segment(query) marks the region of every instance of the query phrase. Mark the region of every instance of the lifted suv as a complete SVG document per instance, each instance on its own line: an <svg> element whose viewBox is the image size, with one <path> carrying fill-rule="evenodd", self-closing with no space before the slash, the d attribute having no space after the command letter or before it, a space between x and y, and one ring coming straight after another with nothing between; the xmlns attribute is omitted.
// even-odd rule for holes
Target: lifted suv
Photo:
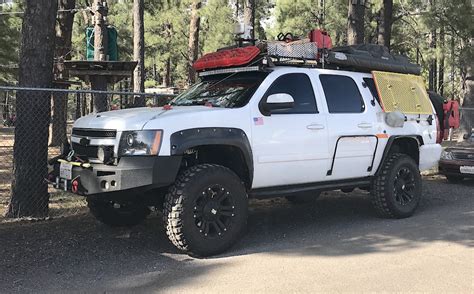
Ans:
<svg viewBox="0 0 474 294"><path fill-rule="evenodd" d="M222 252L234 244L246 229L248 199L284 196L293 201L300 201L309 196L316 198L320 191L340 189L349 190L357 187L370 190L374 208L382 217L403 218L412 215L419 204L422 193L420 170L430 168L437 164L442 148L436 143L437 133L435 114L405 114L384 112L372 75L368 73L287 66L275 66L264 71L240 72L210 75L180 95L164 108L145 108L121 110L90 115L79 119L74 124L71 138L72 150L67 158L60 159L50 177L55 186L87 197L91 213L99 220L110 225L119 226L139 224L150 212L150 207L162 207L164 223L168 237L175 246L191 255L206 256Z"/></svg>

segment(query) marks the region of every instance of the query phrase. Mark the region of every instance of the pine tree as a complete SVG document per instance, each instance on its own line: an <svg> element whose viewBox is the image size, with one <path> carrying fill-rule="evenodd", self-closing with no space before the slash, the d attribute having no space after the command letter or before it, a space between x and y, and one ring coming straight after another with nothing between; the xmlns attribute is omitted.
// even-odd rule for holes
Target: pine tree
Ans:
<svg viewBox="0 0 474 294"><path fill-rule="evenodd" d="M68 10L74 9L76 4L76 0L58 0L58 10L62 11L58 13L56 24L55 62L54 71L56 80L68 81L68 77L67 72L64 67L64 61L71 59L72 34L72 30L74 18L74 13ZM56 92L58 93L53 93L52 103L53 101L52 112L52 120L49 146L58 146L67 141L67 132L66 128L67 114L67 94ZM68 88L67 84L60 84L55 87Z"/></svg>
<svg viewBox="0 0 474 294"><path fill-rule="evenodd" d="M143 93L145 89L145 47L144 24L144 0L134 0L133 5L133 50L134 60L137 61L137 65L134 71L133 80L133 91L136 92ZM134 106L139 107L145 107L145 96L135 96Z"/></svg>
<svg viewBox="0 0 474 294"><path fill-rule="evenodd" d="M364 43L364 29L365 7L365 0L348 0L349 4L348 15L347 37L347 41L348 45L360 44Z"/></svg>
<svg viewBox="0 0 474 294"><path fill-rule="evenodd" d="M7 217L21 217L25 216L44 217L48 215L48 203L49 197L47 183L43 180L47 175L48 139L48 128L50 120L50 92L37 92L33 97L30 92L18 91L16 105L17 117L15 130L14 161L14 180L12 184L12 194L7 213ZM53 68L55 23L58 5L56 0L27 0L23 19L19 71L19 86L24 87L32 87L51 88L53 78Z"/></svg>
<svg viewBox="0 0 474 294"><path fill-rule="evenodd" d="M189 34L188 53L188 84L193 84L196 80L196 73L192 66L196 60L198 56L199 44L200 19L200 11L202 4L201 0L193 0L191 7L191 14Z"/></svg>

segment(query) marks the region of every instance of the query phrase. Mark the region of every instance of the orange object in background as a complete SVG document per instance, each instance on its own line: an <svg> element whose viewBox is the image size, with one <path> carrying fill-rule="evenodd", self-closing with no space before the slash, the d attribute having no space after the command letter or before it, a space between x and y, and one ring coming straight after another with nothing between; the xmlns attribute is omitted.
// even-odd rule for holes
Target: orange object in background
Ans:
<svg viewBox="0 0 474 294"><path fill-rule="evenodd" d="M457 100L450 100L443 104L444 118L443 127L444 125L444 140L448 139L450 129L455 129L459 128L460 124L460 120L459 103Z"/></svg>
<svg viewBox="0 0 474 294"><path fill-rule="evenodd" d="M455 128L455 129L459 128L460 124L459 101L455 100L450 100L446 102L448 103L444 103L443 108L445 116L445 120L444 124L445 128Z"/></svg>

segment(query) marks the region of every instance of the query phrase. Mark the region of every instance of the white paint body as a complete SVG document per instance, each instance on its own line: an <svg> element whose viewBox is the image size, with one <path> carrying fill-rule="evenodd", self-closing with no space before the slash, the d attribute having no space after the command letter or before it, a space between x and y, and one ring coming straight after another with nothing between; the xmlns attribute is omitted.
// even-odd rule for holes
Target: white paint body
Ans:
<svg viewBox="0 0 474 294"><path fill-rule="evenodd" d="M114 144L116 152L121 132L126 130L157 129L163 130L163 139L159 156L171 155L170 136L174 133L182 130L194 128L219 127L237 128L243 130L249 139L252 150L254 166L253 188L267 187L358 178L374 175L380 164L388 138L380 138L376 149L376 134L399 135L420 135L424 144L420 149L420 170L428 169L437 164L441 153L441 146L436 143L437 130L435 121L430 125L426 120L427 116L422 115L419 122L415 121L418 116L408 115L404 126L395 128L388 126L383 118L385 114L378 103L372 106L373 97L368 87L363 86L363 78L371 78L371 74L334 70L314 69L291 67L276 67L264 80L246 106L239 108L215 108L203 106L174 106L170 111L159 108L140 108L121 110L89 115L79 119L74 124L74 128L114 129L118 131L117 139L91 139L91 145L105 145ZM289 73L304 73L308 75L312 84L319 114L275 114L266 117L260 112L258 104L271 84L280 76ZM330 114L319 78L320 74L344 75L352 78L357 85L365 103L365 112L350 114ZM340 140L335 158L332 174L328 175L337 141L340 136L353 136L356 135L375 136L370 137L344 138ZM254 118L263 118L263 124L254 124ZM72 142L78 142L78 138L72 137ZM373 167L369 172L368 167L373 163Z"/></svg>

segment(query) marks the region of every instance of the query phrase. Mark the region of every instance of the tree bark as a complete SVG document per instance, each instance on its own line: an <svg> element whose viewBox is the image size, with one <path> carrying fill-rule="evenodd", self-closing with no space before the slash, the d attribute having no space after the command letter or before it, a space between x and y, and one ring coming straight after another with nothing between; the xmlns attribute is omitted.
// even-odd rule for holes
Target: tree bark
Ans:
<svg viewBox="0 0 474 294"><path fill-rule="evenodd" d="M81 97L81 93L76 93L76 97L75 102L76 102L75 109L75 115L74 119L76 119L76 120L81 117L81 102L82 98Z"/></svg>
<svg viewBox="0 0 474 294"><path fill-rule="evenodd" d="M104 0L94 0L93 6L94 16L94 61L107 61L108 41L108 35L106 21L108 10L107 5L102 5L108 3ZM94 94L93 101L93 112L102 112L108 110L107 94ZM107 91L107 78L103 76L96 76L91 79L91 88L94 90Z"/></svg>
<svg viewBox="0 0 474 294"><path fill-rule="evenodd" d="M382 7L380 13L380 21L378 27L378 44L385 46L390 50L391 34L392 30L393 14L393 0L383 0Z"/></svg>
<svg viewBox="0 0 474 294"><path fill-rule="evenodd" d="M139 93L143 93L145 89L145 66L144 62L145 56L144 31L144 0L134 0L133 5L133 50L134 60L138 62L133 74L134 74L134 79L133 92ZM145 107L145 96L134 96L134 107Z"/></svg>
<svg viewBox="0 0 474 294"><path fill-rule="evenodd" d="M192 66L198 57L199 43L200 18L199 13L202 4L201 0L193 0L191 7L191 15L189 36L188 49L188 85L195 83L196 79L196 72Z"/></svg>
<svg viewBox="0 0 474 294"><path fill-rule="evenodd" d="M429 71L429 88L432 92L437 90L437 82L436 84L437 76L437 63L436 56L432 56L430 60ZM436 51L437 36L436 29L435 27L430 33L430 42L429 47L433 50L431 51ZM436 3L435 0L430 0L430 4L431 10L434 10L434 7Z"/></svg>
<svg viewBox="0 0 474 294"><path fill-rule="evenodd" d="M442 97L444 94L444 75L445 57L444 53L445 39L445 31L444 26L441 26L439 37L439 45L441 49L441 54L438 66L438 85L437 90L438 88L438 92Z"/></svg>
<svg viewBox="0 0 474 294"><path fill-rule="evenodd" d="M364 28L365 6L365 0L349 0L348 22L347 37L347 41L348 45L353 45L360 44L364 43Z"/></svg>
<svg viewBox="0 0 474 294"><path fill-rule="evenodd" d="M61 10L67 10L74 9L76 0L58 0L58 9L59 11L56 24L55 62L54 71L56 81L63 81L68 79L67 71L65 71L64 64L64 60L71 60L72 38L72 33L74 17L74 13ZM53 93L52 122L50 132L50 146L60 146L62 143L67 141L67 105L68 95L63 93ZM57 88L67 89L68 85L64 84L62 85L56 85Z"/></svg>
<svg viewBox="0 0 474 294"><path fill-rule="evenodd" d="M162 85L165 87L169 87L172 85L171 76L171 59L169 56L166 60L165 68L165 72L163 77L163 81Z"/></svg>
<svg viewBox="0 0 474 294"><path fill-rule="evenodd" d="M245 0L244 5L244 18L243 16L245 26L249 26L252 27L251 34L251 39L254 40L255 38L255 0Z"/></svg>
<svg viewBox="0 0 474 294"><path fill-rule="evenodd" d="M460 138L463 138L463 135L472 136L472 130L474 127L474 69L472 61L472 57L474 56L474 49L468 46L468 48L464 47L467 52L465 57L465 61L462 61L461 68L465 68L465 74L463 86L465 95L464 95L462 103L462 111L461 124L460 128L461 134ZM465 43L471 44L474 42L474 38L472 38Z"/></svg>
<svg viewBox="0 0 474 294"><path fill-rule="evenodd" d="M48 204L49 198L48 187L44 179L47 175L48 141L48 131L50 119L50 93L38 91L33 92L23 91L18 91L16 101L17 114L15 132L14 157L14 179L12 183L12 195L6 215L8 217L46 217L48 213ZM19 70L19 87L34 87L51 88L53 79L53 65L55 34L55 23L57 12L57 0L26 0L23 18Z"/></svg>

